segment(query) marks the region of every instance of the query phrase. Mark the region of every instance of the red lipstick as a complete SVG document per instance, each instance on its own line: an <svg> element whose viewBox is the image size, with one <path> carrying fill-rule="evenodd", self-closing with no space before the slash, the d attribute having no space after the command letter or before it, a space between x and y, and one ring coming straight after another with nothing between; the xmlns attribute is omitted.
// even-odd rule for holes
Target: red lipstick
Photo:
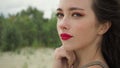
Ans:
<svg viewBox="0 0 120 68"><path fill-rule="evenodd" d="M61 33L63 34L60 34L62 40L67 40L73 37L74 36L70 36L72 35L65 33Z"/></svg>

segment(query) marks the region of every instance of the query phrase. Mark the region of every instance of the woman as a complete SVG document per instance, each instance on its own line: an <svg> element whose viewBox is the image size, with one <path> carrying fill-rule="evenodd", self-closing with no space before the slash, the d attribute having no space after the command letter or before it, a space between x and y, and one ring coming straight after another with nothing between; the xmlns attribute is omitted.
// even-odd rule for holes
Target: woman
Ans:
<svg viewBox="0 0 120 68"><path fill-rule="evenodd" d="M56 14L58 19L57 26L58 33L61 41L63 45L55 50L55 55L54 68L120 68L120 45L120 7L118 3L119 0L60 0L59 5L57 10L57 14Z"/></svg>

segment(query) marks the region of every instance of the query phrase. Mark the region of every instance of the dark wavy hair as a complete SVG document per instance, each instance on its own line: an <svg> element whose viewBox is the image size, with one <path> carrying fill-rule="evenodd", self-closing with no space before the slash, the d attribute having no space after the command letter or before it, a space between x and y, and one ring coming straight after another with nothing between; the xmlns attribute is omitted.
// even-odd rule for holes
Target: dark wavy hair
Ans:
<svg viewBox="0 0 120 68"><path fill-rule="evenodd" d="M109 68L120 68L120 3L119 5L120 1L120 0L94 0L92 7L95 14L99 22L100 21L101 23L105 23L108 22L112 24L109 30L103 35L103 39L101 49L103 55L105 60L106 60L107 64L108 64Z"/></svg>

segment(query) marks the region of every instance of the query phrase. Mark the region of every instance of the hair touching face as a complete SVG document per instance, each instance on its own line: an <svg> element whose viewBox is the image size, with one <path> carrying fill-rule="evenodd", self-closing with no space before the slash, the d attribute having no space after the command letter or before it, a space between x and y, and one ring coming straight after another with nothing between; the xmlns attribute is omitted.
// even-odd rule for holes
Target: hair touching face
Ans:
<svg viewBox="0 0 120 68"><path fill-rule="evenodd" d="M120 61L119 63L120 59L120 53L119 55L120 51L120 0L94 0L93 3L93 9L98 20L102 22L100 23L106 23L108 22L112 24L110 28L104 35L102 43L102 52L104 57L108 64L110 68L119 68L120 66Z"/></svg>
<svg viewBox="0 0 120 68"><path fill-rule="evenodd" d="M104 57L108 64L110 68L118 68L120 67L119 63L120 65L120 53L119 55L120 51L120 3L119 5L120 0L60 0L60 2L59 6L57 10L57 14L58 20L57 27L59 35L62 41L63 45L66 45L66 48L71 49L84 47L82 46L77 46L80 44L87 45L87 43L92 44L92 42L97 36L99 30L100 29L96 27L95 23L98 23L103 24L108 23L108 25L111 25L109 29L103 34L102 45L102 50L101 48ZM69 40L70 43L68 43L62 40L61 35L63 33L67 33L74 37ZM91 39L92 41L90 41ZM74 44L73 42L74 40ZM73 45L75 46L72 46Z"/></svg>

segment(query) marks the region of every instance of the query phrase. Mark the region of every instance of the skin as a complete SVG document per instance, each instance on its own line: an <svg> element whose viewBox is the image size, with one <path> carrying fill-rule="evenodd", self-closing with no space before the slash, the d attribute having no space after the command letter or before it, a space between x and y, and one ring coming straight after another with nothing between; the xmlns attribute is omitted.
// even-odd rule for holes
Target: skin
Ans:
<svg viewBox="0 0 120 68"><path fill-rule="evenodd" d="M80 68L81 66L93 61L98 60L99 60L104 63L105 63L104 58L102 56L100 47L102 38L104 33L108 30L111 25L112 24L107 23L103 24L100 24L100 23L97 19L92 8L91 9L92 4L92 0L60 0L59 5L57 11L57 16L58 20L57 24L57 28L59 37L61 33L65 33L69 34L74 37L67 40L62 40L61 37L60 37L62 44L62 46L56 49L55 52L55 59L54 68L72 68L70 67L76 68ZM92 66L88 68L101 68L98 66ZM63 60L64 56L66 59ZM65 60L67 61L64 61Z"/></svg>

